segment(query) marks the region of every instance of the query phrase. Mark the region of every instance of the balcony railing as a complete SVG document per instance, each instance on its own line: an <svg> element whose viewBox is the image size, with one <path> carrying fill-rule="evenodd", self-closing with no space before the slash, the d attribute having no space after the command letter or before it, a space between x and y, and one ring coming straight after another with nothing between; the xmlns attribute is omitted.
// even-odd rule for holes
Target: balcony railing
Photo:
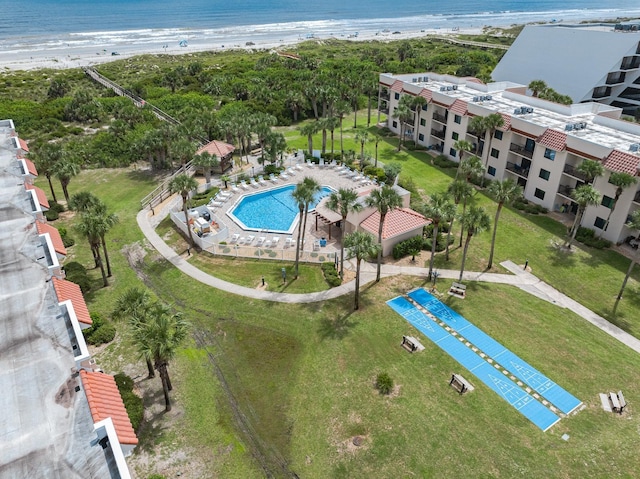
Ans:
<svg viewBox="0 0 640 479"><path fill-rule="evenodd" d="M633 200L633 202L640 204L640 191L638 191L635 196Z"/></svg>
<svg viewBox="0 0 640 479"><path fill-rule="evenodd" d="M566 174L583 181L586 181L587 177L584 173L582 173L575 168L574 166L566 164L564 167L563 172Z"/></svg>
<svg viewBox="0 0 640 479"><path fill-rule="evenodd" d="M380 95L379 95L382 100L389 100L390 98L390 94L387 92L381 92Z"/></svg>
<svg viewBox="0 0 640 479"><path fill-rule="evenodd" d="M447 120L445 115L437 114L439 113L433 113L433 120L437 121L441 123L446 124L446 122Z"/></svg>
<svg viewBox="0 0 640 479"><path fill-rule="evenodd" d="M506 167L506 169L514 173L519 176L524 178L528 178L529 173L530 169L528 168L524 168L520 165L511 162L507 162Z"/></svg>
<svg viewBox="0 0 640 479"><path fill-rule="evenodd" d="M559 189L558 190L558 194L560 194L568 198L571 198L571 195L574 189L574 188L568 185L560 185Z"/></svg>
<svg viewBox="0 0 640 479"><path fill-rule="evenodd" d="M380 112L385 113L383 114L387 114L389 113L389 109L386 107L382 107L380 110Z"/></svg>
<svg viewBox="0 0 640 479"><path fill-rule="evenodd" d="M521 156L523 156L529 159L531 159L533 155L533 151L530 151L526 149L522 146L515 143L511 143L509 149L510 151L515 153Z"/></svg>
<svg viewBox="0 0 640 479"><path fill-rule="evenodd" d="M608 85L612 85L622 83L625 81L626 76L625 77L624 73L618 75L612 76L610 76L607 78L605 83Z"/></svg>
<svg viewBox="0 0 640 479"><path fill-rule="evenodd" d="M438 130L432 129L431 131L431 135L438 138L443 139L445 138L445 131L443 130Z"/></svg>
<svg viewBox="0 0 640 479"><path fill-rule="evenodd" d="M620 69L621 70L627 70L636 69L640 67L640 60L636 57L635 57L631 59L625 59L622 63Z"/></svg>
<svg viewBox="0 0 640 479"><path fill-rule="evenodd" d="M415 126L415 120L413 119L408 119L405 123L410 126Z"/></svg>

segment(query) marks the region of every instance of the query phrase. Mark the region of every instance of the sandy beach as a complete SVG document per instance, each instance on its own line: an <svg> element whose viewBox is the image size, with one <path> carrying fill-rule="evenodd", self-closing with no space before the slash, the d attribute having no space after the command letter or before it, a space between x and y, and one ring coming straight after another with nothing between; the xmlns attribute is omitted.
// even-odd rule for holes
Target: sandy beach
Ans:
<svg viewBox="0 0 640 479"><path fill-rule="evenodd" d="M144 54L169 55L182 55L205 51L220 51L237 49L254 50L264 50L285 49L289 46L308 40L320 41L334 39L362 42L375 40L384 42L438 35L481 34L482 28L469 28L467 29L435 29L410 31L360 32L356 35L348 33L323 36L314 35L310 38L297 36L293 37L274 38L270 36L261 40L251 36L251 41L235 36L230 36L227 42L211 41L196 38L188 39L188 45L183 47L176 42L169 44L160 42L140 44L105 43L98 46L91 46L43 49L33 51L27 50L0 51L0 68L6 70L30 70L47 68L56 69L67 69L100 64Z"/></svg>

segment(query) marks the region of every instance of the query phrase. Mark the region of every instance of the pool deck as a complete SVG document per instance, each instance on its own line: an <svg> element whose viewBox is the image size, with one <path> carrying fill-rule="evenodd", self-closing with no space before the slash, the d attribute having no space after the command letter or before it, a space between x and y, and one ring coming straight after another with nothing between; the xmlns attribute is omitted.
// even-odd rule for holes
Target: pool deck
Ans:
<svg viewBox="0 0 640 479"><path fill-rule="evenodd" d="M233 192L232 187L233 183L229 181L227 190L223 187L222 191L231 195L229 198L210 209L217 222L228 228L228 239L237 234L242 239L252 235L256 237L251 244L243 244L247 246L256 246L259 237L265 237L267 241L272 240L275 235L281 239L275 249L286 248L287 238L291 238L295 244L300 226L299 221L290 234L277 232L246 230L231 219L227 213L247 194L278 188L286 185L299 183L305 177L312 178L322 186L327 186L337 190L341 188L351 188L363 194L376 186L371 184L366 185L340 174L335 167L315 165L311 167L306 164L300 163L297 168L293 168L295 175L287 174L288 178L277 177L276 183L265 177L265 185L249 185L245 189L238 185L238 192ZM316 231L316 216L314 212L309 212L304 237L305 250L311 250L316 242L324 238L327 246L321 247L321 251L325 253L332 253L340 251L341 230L334 225L329 233L329 226L318 220L318 227ZM256 170L256 177L261 176ZM245 175L251 171L244 170ZM254 168L261 171L262 167Z"/></svg>

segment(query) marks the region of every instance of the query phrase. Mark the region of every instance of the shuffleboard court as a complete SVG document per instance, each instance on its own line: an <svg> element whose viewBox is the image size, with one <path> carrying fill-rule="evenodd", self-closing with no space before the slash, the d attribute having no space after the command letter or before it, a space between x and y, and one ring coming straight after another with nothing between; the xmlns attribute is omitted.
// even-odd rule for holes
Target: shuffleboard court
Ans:
<svg viewBox="0 0 640 479"><path fill-rule="evenodd" d="M480 380L544 432L561 419L560 418L499 371L458 339L443 328L418 309L404 297L400 296L386 302L389 306L439 347L471 372Z"/></svg>
<svg viewBox="0 0 640 479"><path fill-rule="evenodd" d="M456 331L477 348L483 352L539 394L565 414L569 414L580 406L582 402L490 336L432 295L423 289L419 288L408 293L409 297L426 309L443 322Z"/></svg>

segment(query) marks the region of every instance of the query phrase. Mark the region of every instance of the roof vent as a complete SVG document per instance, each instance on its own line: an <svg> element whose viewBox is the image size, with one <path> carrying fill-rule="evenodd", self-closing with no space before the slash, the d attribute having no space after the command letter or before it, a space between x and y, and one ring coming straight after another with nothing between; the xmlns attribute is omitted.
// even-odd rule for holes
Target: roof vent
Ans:
<svg viewBox="0 0 640 479"><path fill-rule="evenodd" d="M631 152L636 152L640 151L640 145L639 143L635 143L630 145L629 150Z"/></svg>
<svg viewBox="0 0 640 479"><path fill-rule="evenodd" d="M572 131L574 127L573 124L566 124L565 127L565 131Z"/></svg>
<svg viewBox="0 0 640 479"><path fill-rule="evenodd" d="M441 86L440 89L441 92L446 91L446 86Z"/></svg>
<svg viewBox="0 0 640 479"><path fill-rule="evenodd" d="M457 85L453 85L452 88L454 91L458 89L458 86Z"/></svg>
<svg viewBox="0 0 640 479"><path fill-rule="evenodd" d="M474 102L478 102L479 101L479 97L478 96L474 96L472 101Z"/></svg>

